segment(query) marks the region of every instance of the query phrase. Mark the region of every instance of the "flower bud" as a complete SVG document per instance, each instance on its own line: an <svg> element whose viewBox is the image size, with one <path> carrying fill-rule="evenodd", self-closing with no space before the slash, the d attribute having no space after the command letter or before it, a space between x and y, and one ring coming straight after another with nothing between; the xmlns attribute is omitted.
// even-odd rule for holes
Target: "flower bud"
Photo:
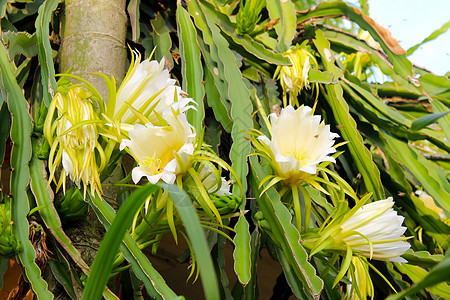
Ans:
<svg viewBox="0 0 450 300"><path fill-rule="evenodd" d="M57 211L63 222L66 221L73 221L78 219L86 212L88 205L83 199L83 197L77 187L73 187L66 192L63 196L55 199L54 204Z"/></svg>

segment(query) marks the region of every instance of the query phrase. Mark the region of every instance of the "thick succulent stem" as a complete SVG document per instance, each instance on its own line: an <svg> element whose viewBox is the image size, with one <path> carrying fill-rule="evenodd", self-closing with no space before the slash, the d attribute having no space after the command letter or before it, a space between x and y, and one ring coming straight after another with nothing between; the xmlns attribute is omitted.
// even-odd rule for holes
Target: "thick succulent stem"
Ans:
<svg viewBox="0 0 450 300"><path fill-rule="evenodd" d="M61 72L66 72L69 68L73 68L72 74L78 75L92 83L99 91L104 98L107 92L102 78L96 75L91 74L96 72L114 76L117 82L121 81L124 75L127 51L125 45L126 27L127 17L125 13L125 0L67 0L65 3L65 15L63 20L62 37L62 44L60 52Z"/></svg>
<svg viewBox="0 0 450 300"><path fill-rule="evenodd" d="M102 73L115 77L117 84L124 78L127 50L125 45L126 27L127 17L125 13L125 0L65 0L65 10L62 25L62 43L60 51L60 72L66 72L69 68L73 68L71 74L77 75L93 84L105 100L107 99L107 90L103 78L92 73ZM77 225L66 228L67 233L75 244L81 251L83 258L88 264L92 263L103 236L104 228L99 222L94 212L90 211ZM105 188L103 198L114 205L118 192L117 188ZM111 177L119 177L121 172L116 172Z"/></svg>

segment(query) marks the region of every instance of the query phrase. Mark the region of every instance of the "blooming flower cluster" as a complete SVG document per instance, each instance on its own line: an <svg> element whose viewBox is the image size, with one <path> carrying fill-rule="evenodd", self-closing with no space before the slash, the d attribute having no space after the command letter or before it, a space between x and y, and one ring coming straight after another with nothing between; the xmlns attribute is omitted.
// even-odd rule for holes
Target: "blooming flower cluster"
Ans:
<svg viewBox="0 0 450 300"><path fill-rule="evenodd" d="M252 140L257 155L266 159L273 172L262 179L260 187L265 186L262 193L271 187L277 188L282 202L288 205L293 204L290 210L295 215L295 222L300 233L304 234L303 243L311 249L311 256L320 251L324 253L330 252L341 255L346 254L348 262L337 276L335 284L346 274L352 283L348 287L347 299L363 299L373 295L373 287L368 270L368 259L401 262L407 262L401 257L410 247L403 235L406 229L402 224L404 219L393 208L394 202L392 197L364 205L370 196L370 193L360 200L344 180L332 171L325 168L326 164L337 162L332 154L336 153L335 139L340 136L332 132L329 125L325 125L320 116L314 115L310 107L302 105L296 109L289 104L279 112L269 115L271 138L257 131L253 134ZM342 205L334 207L336 215L329 224L326 220L319 231L309 230L312 201L305 187L308 185L328 195L328 190L339 189L341 195L347 194L359 204L352 209L345 209ZM261 214L257 214L257 221L263 232L272 238L271 231ZM319 171L325 174L324 178L319 178ZM335 183L331 182L329 175L336 179Z"/></svg>
<svg viewBox="0 0 450 300"><path fill-rule="evenodd" d="M133 57L130 67L120 87L115 91L114 77L110 80L104 75L109 93L108 102L104 101L94 88L79 77L68 74L62 75L82 81L85 85L71 85L65 80L65 88L61 88L53 100L45 124L45 136L51 147L50 160L51 179L54 179L57 167L62 164L63 169L57 187L65 184L66 174L79 186L82 182L85 192L90 187L91 194L102 194L100 174L108 162L113 149L120 143L119 148L128 152L139 165L132 170L132 181L137 184L143 177L153 184L160 182L174 184L177 177L191 167L191 159L194 154L194 147L197 143L195 130L188 122L185 112L190 109L195 109L196 102L187 96L170 76L169 70L164 66L164 59L159 62L152 60L140 61L140 55L136 53ZM216 191L229 191L229 185L221 178ZM213 175L203 173L208 179Z"/></svg>

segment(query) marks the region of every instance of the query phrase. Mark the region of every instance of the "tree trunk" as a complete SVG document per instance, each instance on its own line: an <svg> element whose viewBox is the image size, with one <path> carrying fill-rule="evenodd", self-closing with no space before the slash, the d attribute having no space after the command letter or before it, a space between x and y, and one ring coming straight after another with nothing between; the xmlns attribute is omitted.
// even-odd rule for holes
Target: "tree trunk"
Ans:
<svg viewBox="0 0 450 300"><path fill-rule="evenodd" d="M62 43L60 51L60 72L66 72L69 68L73 68L71 73L89 81L100 93L105 100L107 99L107 90L103 79L99 76L91 73L102 73L115 77L117 84L124 78L127 52L125 44L127 17L125 13L125 0L66 0L65 5L65 11L62 23ZM89 211L76 225L65 229L74 244L80 251L84 260L90 265L95 256L103 237L104 229L93 211ZM118 192L117 188L104 188L104 199L114 204ZM120 176L120 172L115 172L116 176Z"/></svg>
<svg viewBox="0 0 450 300"><path fill-rule="evenodd" d="M125 42L127 17L125 13L125 0L67 0L65 3L65 15L63 19L62 38L62 43L60 51L61 72L66 72L69 68L73 67L72 73L81 77L92 83L99 91L102 96L106 98L107 92L102 78L97 75L91 74L96 72L114 76L119 84L123 78L125 73L126 55L126 49Z"/></svg>

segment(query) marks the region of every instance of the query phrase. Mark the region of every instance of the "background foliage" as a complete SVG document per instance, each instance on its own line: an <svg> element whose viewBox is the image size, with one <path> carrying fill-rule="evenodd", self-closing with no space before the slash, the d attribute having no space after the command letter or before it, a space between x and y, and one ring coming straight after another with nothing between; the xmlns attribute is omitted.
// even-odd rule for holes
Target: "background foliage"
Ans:
<svg viewBox="0 0 450 300"><path fill-rule="evenodd" d="M246 194L240 205L241 214L229 221L235 232L221 228L234 238L234 261L224 261L224 244L230 242L213 231L205 238L189 195L174 187L146 186L134 192L117 213L107 202L95 197L86 199L90 208L108 231L93 265L89 266L65 232L68 225L62 213L63 209L43 176L46 166L42 158L42 126L46 107L57 89L55 73L59 66L60 36L60 19L64 12L64 1L1 1L0 90L0 156L2 160L2 201L1 274L5 274L8 257L16 256L24 275L16 300L31 290L39 299L49 299L61 295L71 298L97 299L101 293L106 298L142 298L141 285L151 297L173 299L177 296L128 232L134 213L139 210L142 196L164 187L179 202L175 203L198 262L205 295L208 299L233 298L258 299L256 259L264 247L282 265L289 292L300 298L344 298L342 286L348 282L345 277L337 287L331 287L341 262L328 272L319 259L308 257L308 252L298 243L300 236L289 212L274 187L260 196L259 183L267 174L268 168L255 157L247 158L253 151L248 132L253 128L268 134L267 115L277 105L282 105L283 89L274 76L277 67L290 63L284 52L294 45L306 42L318 63L318 68L311 68L307 77L315 89L305 89L299 93L299 102L312 107L317 99L316 114L320 114L346 144L339 149L342 153L330 168L348 182L360 196L372 192L374 201L393 196L398 212L403 216L412 248L404 256L410 263L375 262L375 266L400 294L395 295L375 272L371 272L377 297L446 298L450 293L449 227L450 197L449 171L450 105L450 79L414 65L407 58L417 47L404 51L390 33L367 16L368 2L361 0L359 9L337 0L319 3L312 1L249 1L148 1L132 0L127 3L127 44L149 57L154 49L154 59L161 60L165 55L172 68L171 72L189 96L198 101L197 111L189 111L188 119L200 133L205 124L204 140L235 170L243 185L234 187L234 195ZM309 189L309 194L316 204L316 223L319 227L332 209L325 194ZM441 211L423 203L416 190L426 191ZM238 281L229 280L223 270L224 263L233 265ZM273 235L269 237L255 217L260 210ZM126 261L111 272L113 261L119 251ZM367 31L376 43L357 37L361 31ZM351 20L352 30L343 30L342 19ZM50 277L55 277L59 290L49 286ZM75 210L84 213L87 205L83 201ZM114 161L103 176L108 176L115 165ZM113 278L109 288L103 289L106 282ZM6 211L10 214L11 226L7 222Z"/></svg>

